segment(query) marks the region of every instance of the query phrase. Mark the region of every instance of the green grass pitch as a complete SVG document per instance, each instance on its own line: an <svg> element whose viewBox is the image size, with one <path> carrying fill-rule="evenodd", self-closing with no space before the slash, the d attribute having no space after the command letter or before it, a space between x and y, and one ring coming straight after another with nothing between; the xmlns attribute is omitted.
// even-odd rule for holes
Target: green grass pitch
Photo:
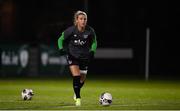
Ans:
<svg viewBox="0 0 180 111"><path fill-rule="evenodd" d="M148 81L148 82L141 80L129 80L107 79L87 79L85 84L81 91L82 101L82 106L78 107L74 106L73 95L72 82L71 78L67 79L36 79L30 78L28 79L0 79L0 110L132 110L130 109L137 110L171 110L180 109L180 82L176 81ZM99 105L99 97L102 92L107 92L111 93L113 97L113 101L111 106L106 107ZM21 100L21 91L25 88L32 88L35 94L32 100L28 101Z"/></svg>

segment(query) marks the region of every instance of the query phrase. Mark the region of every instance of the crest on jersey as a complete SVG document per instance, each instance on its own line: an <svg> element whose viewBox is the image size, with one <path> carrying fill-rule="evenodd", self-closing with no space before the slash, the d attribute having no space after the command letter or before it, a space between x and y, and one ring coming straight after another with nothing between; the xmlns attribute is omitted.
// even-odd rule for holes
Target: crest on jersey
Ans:
<svg viewBox="0 0 180 111"><path fill-rule="evenodd" d="M88 35L83 35L83 38L86 38L84 39L88 38Z"/></svg>

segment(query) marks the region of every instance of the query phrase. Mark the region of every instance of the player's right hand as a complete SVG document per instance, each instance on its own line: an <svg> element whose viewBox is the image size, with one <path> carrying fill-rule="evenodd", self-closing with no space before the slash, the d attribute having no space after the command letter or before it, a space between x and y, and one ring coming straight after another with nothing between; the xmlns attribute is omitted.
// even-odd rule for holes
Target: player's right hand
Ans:
<svg viewBox="0 0 180 111"><path fill-rule="evenodd" d="M65 55L66 53L67 52L63 49L59 49L60 56L61 55Z"/></svg>

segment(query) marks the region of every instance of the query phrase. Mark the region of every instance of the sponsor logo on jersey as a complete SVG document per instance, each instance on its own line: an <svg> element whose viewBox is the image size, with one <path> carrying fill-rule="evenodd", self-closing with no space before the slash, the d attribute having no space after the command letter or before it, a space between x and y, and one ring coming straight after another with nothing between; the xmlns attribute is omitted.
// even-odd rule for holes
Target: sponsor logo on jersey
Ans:
<svg viewBox="0 0 180 111"><path fill-rule="evenodd" d="M83 38L87 39L88 37L88 35L83 35Z"/></svg>
<svg viewBox="0 0 180 111"><path fill-rule="evenodd" d="M81 41L80 39L78 40L74 40L75 45L83 45L87 42L85 41Z"/></svg>

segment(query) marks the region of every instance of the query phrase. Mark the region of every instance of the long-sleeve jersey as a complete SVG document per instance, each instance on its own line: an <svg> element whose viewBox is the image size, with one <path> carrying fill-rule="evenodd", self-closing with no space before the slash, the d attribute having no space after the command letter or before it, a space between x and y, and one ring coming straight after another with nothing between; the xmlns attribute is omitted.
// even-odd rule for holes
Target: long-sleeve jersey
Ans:
<svg viewBox="0 0 180 111"><path fill-rule="evenodd" d="M63 49L67 51L68 54L70 54L76 58L88 58L89 56L90 51L96 52L97 44L96 36L95 32L93 28L89 26L86 26L85 30L83 32L79 32L76 26L72 26L63 31L61 35L58 40L58 47L59 49Z"/></svg>

